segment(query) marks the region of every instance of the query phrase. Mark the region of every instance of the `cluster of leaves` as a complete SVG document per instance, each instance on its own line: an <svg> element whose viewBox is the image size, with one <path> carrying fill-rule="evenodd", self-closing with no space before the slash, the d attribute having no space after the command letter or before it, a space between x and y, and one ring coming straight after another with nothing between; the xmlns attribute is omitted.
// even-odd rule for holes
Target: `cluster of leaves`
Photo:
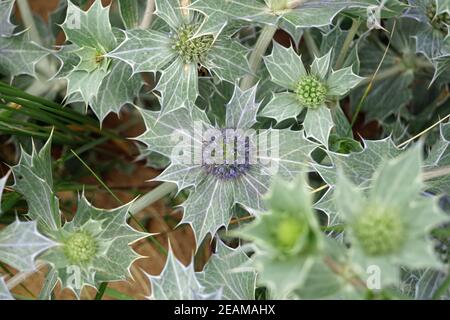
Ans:
<svg viewBox="0 0 450 320"><path fill-rule="evenodd" d="M142 116L147 131L136 139L149 164L165 169L156 180L174 184L189 194L183 205L182 223L192 226L198 249L210 234L216 241L215 253L200 273L180 263L169 248L166 265L160 276L149 276L152 299L254 299L257 286L269 298L448 298L449 274L449 219L443 202L450 194L450 124L441 123L439 135L430 125L449 114L450 20L450 0L311 0L307 1L287 0L155 0L155 15L147 16L146 1L117 0L118 13L98 0L87 6L86 1L62 1L47 24L36 18L37 29L17 31L10 19L15 0L0 0L0 74L13 83L30 81L29 76L42 77L42 69L53 69L51 90L56 100L60 93L67 108L89 108L101 124L110 113L128 112ZM130 245L150 235L128 225L131 203L110 211L93 207L82 194L72 221L63 221L53 180L50 138L39 152L33 144L31 154L22 149L18 163L11 168L15 182L10 188L23 196L28 205L27 222L17 219L0 231L0 260L22 272L35 271L37 260L50 266L41 298L48 299L58 281L79 296L86 285L99 289L100 284L129 278L130 267L139 256ZM244 162L209 163L202 156L199 162L188 161L213 146L220 157L230 148L244 156ZM376 140L358 141L355 128L377 123ZM246 133L244 147L240 149L226 137L228 129ZM250 162L247 158L254 141L269 141ZM221 143L198 134L201 130L225 135ZM0 278L0 299L12 298L7 284ZM276 31L291 40L291 46L273 41ZM61 30L65 36L65 44L51 48ZM224 243L239 237L243 242L236 250ZM433 131L424 142L410 143L425 131ZM236 228L230 224L232 217L239 222L244 215L249 222ZM152 93L141 91L145 79L152 85ZM12 107L0 96L1 111ZM7 178L0 180L1 195ZM149 109L144 99L154 102ZM324 185L312 192L318 182Z"/></svg>

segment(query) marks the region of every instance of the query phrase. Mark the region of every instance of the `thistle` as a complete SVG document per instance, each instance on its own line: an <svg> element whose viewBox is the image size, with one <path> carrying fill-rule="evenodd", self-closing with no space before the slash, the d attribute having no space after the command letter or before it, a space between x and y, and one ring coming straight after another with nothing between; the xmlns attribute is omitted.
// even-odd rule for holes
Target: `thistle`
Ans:
<svg viewBox="0 0 450 320"><path fill-rule="evenodd" d="M206 68L212 75L229 82L233 83L249 71L248 63L246 57L247 49L233 39L221 29L216 32L200 32L201 25L208 19L200 13L192 13L189 8L183 7L179 0L156 0L157 9L156 14L165 21L170 31L166 32L154 30L134 30L128 31L125 41L116 49L106 56L128 63L133 69L133 73L148 72L161 72L161 77L155 90L161 93L161 103L163 112L169 112L180 107L193 105L199 93L198 86L198 70L199 66Z"/></svg>
<svg viewBox="0 0 450 320"><path fill-rule="evenodd" d="M262 195L266 192L275 169L281 176L289 179L301 172L309 171L308 160L312 151L317 145L305 139L302 131L280 130L270 130L258 132L250 130L256 122L256 114L260 104L255 103L256 87L243 91L236 87L232 98L226 108L226 121L225 128L215 127L209 120L204 112L195 107L190 107L191 111L182 109L162 114L145 110L141 110L148 130L137 139L147 145L149 150L159 153L171 159L171 165L156 179L177 183L179 191L191 187L194 188L184 205L184 216L182 222L190 224L194 231L198 246L208 233L215 234L220 227L227 226L232 214L232 209L237 204L253 212L264 209ZM255 154L256 147L259 147L259 153ZM208 137L207 132L216 133ZM178 126L182 123L183 127Z"/></svg>
<svg viewBox="0 0 450 320"><path fill-rule="evenodd" d="M397 284L400 280L400 268L405 267L409 269L437 268L441 266L433 252L433 248L429 236L430 230L448 219L437 206L436 198L425 197L419 194L423 187L420 176L421 172L421 144L392 160L383 163L373 176L369 191L365 193L354 185L340 172L335 201L344 222L348 227L348 239L350 243L350 258L356 271L363 280L369 278L368 268L375 266L380 270L380 289L392 284ZM402 186L402 194L394 193L398 186Z"/></svg>
<svg viewBox="0 0 450 320"><path fill-rule="evenodd" d="M262 110L259 115L265 117L272 118L279 122L288 119L297 117L303 110L307 111L303 126L308 137L313 138L327 147L330 132L334 125L328 103L334 99L343 97L363 79L354 74L351 66L337 71L332 70L330 65L331 51L320 58L316 57L308 72L305 68L300 57L296 54L293 48L285 48L275 43L271 56L264 58L273 82L289 91L274 94L272 99Z"/></svg>

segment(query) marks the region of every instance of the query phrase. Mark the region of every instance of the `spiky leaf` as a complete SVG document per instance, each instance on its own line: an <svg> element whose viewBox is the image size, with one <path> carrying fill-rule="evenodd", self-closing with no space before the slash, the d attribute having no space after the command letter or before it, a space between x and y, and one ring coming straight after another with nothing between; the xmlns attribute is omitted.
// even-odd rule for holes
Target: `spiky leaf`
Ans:
<svg viewBox="0 0 450 320"><path fill-rule="evenodd" d="M58 200L53 190L53 183L51 163L51 137L39 152L38 152L33 144L33 150L31 155L22 150L21 158L18 164L11 168L15 179L14 189L23 195L28 205L28 215L32 220L37 220L39 228L45 234L53 230L57 230L61 225L59 206Z"/></svg>
<svg viewBox="0 0 450 320"><path fill-rule="evenodd" d="M13 77L24 74L27 75L34 76L36 64L49 53L47 51L36 44L30 41L28 32L25 32L7 37L0 36L0 73Z"/></svg>
<svg viewBox="0 0 450 320"><path fill-rule="evenodd" d="M222 288L222 298L225 300L254 300L255 296L256 277L256 273L251 271L240 271L236 269L250 260L248 257L240 248L236 249L232 249L219 240L217 246L217 250L205 267L204 271L198 275L200 282L205 288L206 292L212 292Z"/></svg>
<svg viewBox="0 0 450 320"><path fill-rule="evenodd" d="M163 270L159 276L155 276L147 275L151 283L151 294L150 299L159 300L194 300L199 295L201 295L204 290L197 278L192 261L188 266L185 266L179 261L175 257L172 250L170 248L167 258L165 266Z"/></svg>
<svg viewBox="0 0 450 320"><path fill-rule="evenodd" d="M35 259L46 250L56 245L54 242L41 235L37 229L37 225L36 221L24 222L17 220L0 231L0 260L21 271L31 271L35 270Z"/></svg>

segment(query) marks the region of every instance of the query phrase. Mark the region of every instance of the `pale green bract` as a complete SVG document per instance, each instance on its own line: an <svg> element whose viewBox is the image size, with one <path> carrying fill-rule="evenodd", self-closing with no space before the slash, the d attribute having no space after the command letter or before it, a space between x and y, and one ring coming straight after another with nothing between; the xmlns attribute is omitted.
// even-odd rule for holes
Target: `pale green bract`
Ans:
<svg viewBox="0 0 450 320"><path fill-rule="evenodd" d="M274 42L272 54L264 59L273 82L285 88L289 92L275 93L272 99L260 112L259 116L272 118L279 122L292 118L296 118L305 108L307 112L303 125L307 136L313 138L328 148L328 138L334 125L329 105L336 98L342 98L363 79L353 73L352 65L334 72L331 67L331 50L322 57L316 57L312 63L309 71L304 67L301 57L297 55L293 48L286 48Z"/></svg>
<svg viewBox="0 0 450 320"><path fill-rule="evenodd" d="M151 284L151 295L148 299L161 300L248 300L254 299L256 273L252 271L240 271L235 269L250 259L245 254L240 248L232 249L218 239L217 251L211 258L202 272L194 272L193 261L186 267L176 258L171 247L169 250L165 266L163 270L159 276L152 276L147 274Z"/></svg>
<svg viewBox="0 0 450 320"><path fill-rule="evenodd" d="M305 139L303 131L280 130L272 129L250 134L248 139L261 141L261 146L254 165L250 165L247 171L236 178L232 177L222 179L209 172L202 161L203 133L212 129L238 129L247 132L256 122L256 114L259 106L255 101L256 87L243 91L236 87L232 98L226 108L226 124L224 128L217 128L210 123L205 113L192 106L189 111L183 108L164 114L145 110L141 110L146 125L147 131L137 139L147 145L148 149L161 154L171 159L171 165L156 179L162 181L169 181L177 184L179 190L194 187L187 201L183 204L184 210L184 216L181 222L190 224L194 231L198 247L208 233L215 234L220 227L227 226L232 215L232 209L237 203L251 212L263 209L262 195L266 192L275 168L279 175L289 180L293 179L300 173L309 171L309 163L310 155L317 145ZM182 144L189 147L183 149L183 156L178 155Z"/></svg>
<svg viewBox="0 0 450 320"><path fill-rule="evenodd" d="M163 112L169 112L183 106L188 107L193 105L198 95L198 66L204 67L219 79L233 83L249 71L248 63L246 57L248 50L237 41L219 30L215 32L202 35L196 34L202 21L203 17L197 14L188 14L188 10L182 7L179 0L156 0L156 14L166 22L171 30L167 32L154 30L132 30L126 31L126 38L120 46L106 56L128 63L132 67L133 73L150 72L161 72L161 78L155 90L161 94L161 103Z"/></svg>
<svg viewBox="0 0 450 320"><path fill-rule="evenodd" d="M434 253L432 244L428 237L431 229L450 219L438 207L436 198L419 195L424 188L421 176L421 144L418 145L399 156L382 164L374 173L370 183L370 188L367 192L356 186L340 170L335 198L339 213L347 226L346 231L350 244L350 259L354 270L362 280L369 280L372 275L371 270L377 270L378 279L374 282L378 287L373 289L383 289L392 284L399 285L400 281L400 267L403 266L411 269L438 268L442 266ZM395 191L402 189L401 193Z"/></svg>
<svg viewBox="0 0 450 320"><path fill-rule="evenodd" d="M61 62L61 66L58 77L67 81L66 101L71 102L79 101L90 106L101 122L111 112L118 113L124 105L133 102L140 90L142 82L138 76L133 74L132 69L126 64L120 61L112 61L106 55L117 47L120 37L116 37L109 20L109 7L103 7L100 0L96 0L87 12L83 11L69 0L66 19L61 26L65 33L67 39L71 44L62 48L56 55Z"/></svg>

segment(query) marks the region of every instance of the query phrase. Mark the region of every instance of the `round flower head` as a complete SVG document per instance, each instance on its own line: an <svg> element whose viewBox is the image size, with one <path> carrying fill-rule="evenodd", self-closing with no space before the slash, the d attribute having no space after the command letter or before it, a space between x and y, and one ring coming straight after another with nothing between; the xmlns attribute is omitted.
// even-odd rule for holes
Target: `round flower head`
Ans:
<svg viewBox="0 0 450 320"><path fill-rule="evenodd" d="M359 244L366 255L371 256L388 255L400 249L405 240L405 227L401 217L396 210L390 210L374 206L371 207L357 219L353 226L354 234Z"/></svg>
<svg viewBox="0 0 450 320"><path fill-rule="evenodd" d="M173 48L181 57L185 63L197 62L201 61L212 46L215 38L211 35L202 35L194 38L195 33L199 26L195 24L189 24L191 25L186 25L180 28L175 38L175 42Z"/></svg>
<svg viewBox="0 0 450 320"><path fill-rule="evenodd" d="M289 251L293 249L299 241L306 233L308 227L306 223L297 217L295 217L286 214L279 219L278 223L275 223L273 233L278 247L283 250Z"/></svg>
<svg viewBox="0 0 450 320"><path fill-rule="evenodd" d="M448 30L448 25L450 25L450 16L448 12L440 13L442 14L437 14L437 10L435 1L433 3L428 5L426 15L430 23L434 29L442 32L446 34L447 34Z"/></svg>
<svg viewBox="0 0 450 320"><path fill-rule="evenodd" d="M95 256L97 251L97 245L95 239L91 235L86 232L81 231L75 233L71 235L65 240L64 245L64 253L68 259L70 261L75 264L82 264L90 262Z"/></svg>
<svg viewBox="0 0 450 320"><path fill-rule="evenodd" d="M296 87L296 94L299 101L303 106L314 108L323 105L326 99L327 93L327 88L316 76L308 75L301 78Z"/></svg>

